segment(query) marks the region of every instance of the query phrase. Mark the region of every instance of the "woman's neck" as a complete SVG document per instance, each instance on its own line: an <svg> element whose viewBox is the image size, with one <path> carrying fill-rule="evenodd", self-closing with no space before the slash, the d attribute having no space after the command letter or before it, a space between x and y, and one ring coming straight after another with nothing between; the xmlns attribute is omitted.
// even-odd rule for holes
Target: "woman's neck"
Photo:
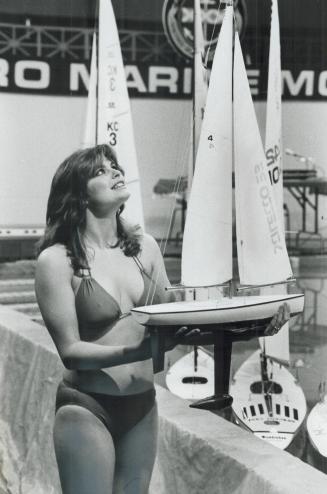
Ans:
<svg viewBox="0 0 327 494"><path fill-rule="evenodd" d="M87 215L86 223L86 227L84 233L84 238L87 244L101 248L113 247L117 244L118 240L117 221L116 214L106 218L97 218L92 215Z"/></svg>

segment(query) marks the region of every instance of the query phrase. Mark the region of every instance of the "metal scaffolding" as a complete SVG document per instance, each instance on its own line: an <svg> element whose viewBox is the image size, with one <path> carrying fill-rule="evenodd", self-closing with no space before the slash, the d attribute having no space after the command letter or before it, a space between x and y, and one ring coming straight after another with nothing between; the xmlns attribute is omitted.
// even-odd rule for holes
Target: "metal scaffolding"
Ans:
<svg viewBox="0 0 327 494"><path fill-rule="evenodd" d="M0 55L48 58L57 57L73 60L83 59L88 61L91 52L93 29L77 27L29 25L14 23L0 23ZM136 62L185 64L185 60L178 55L170 45L164 32L158 28L149 30L131 29L119 29L122 50L124 59L126 63ZM282 35L282 57L283 63L289 66L295 65L322 65L327 54L327 50L319 33L311 30L306 37L302 32L291 31ZM244 42L248 64L265 64L268 51L268 33L248 30ZM257 46L261 46L259 52Z"/></svg>
<svg viewBox="0 0 327 494"><path fill-rule="evenodd" d="M27 26L23 24L0 23L0 56L16 56L47 58L57 57L76 60L81 59L86 60L90 58L92 43L93 29L85 28L42 26ZM126 61L131 62L137 61L142 62L171 63L175 56L163 32L144 30L131 30L121 29L119 33L123 55Z"/></svg>

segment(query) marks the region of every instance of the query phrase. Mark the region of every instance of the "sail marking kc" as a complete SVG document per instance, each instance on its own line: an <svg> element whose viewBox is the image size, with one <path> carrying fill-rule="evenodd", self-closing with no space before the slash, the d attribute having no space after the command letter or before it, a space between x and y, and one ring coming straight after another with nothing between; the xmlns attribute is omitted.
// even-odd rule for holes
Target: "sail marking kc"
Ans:
<svg viewBox="0 0 327 494"><path fill-rule="evenodd" d="M88 101L88 106L84 144L90 146L97 144L107 143L116 151L118 160L125 172L125 179L131 194L124 211L124 217L133 224L144 226L144 218L135 142L130 103L128 93L119 37L111 0L99 0L98 50L96 50L96 42L93 40Z"/></svg>

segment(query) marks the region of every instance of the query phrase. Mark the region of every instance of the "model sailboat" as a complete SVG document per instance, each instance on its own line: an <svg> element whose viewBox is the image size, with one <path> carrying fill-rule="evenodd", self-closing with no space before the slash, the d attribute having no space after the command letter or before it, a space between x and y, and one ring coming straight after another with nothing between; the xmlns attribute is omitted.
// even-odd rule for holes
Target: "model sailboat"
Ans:
<svg viewBox="0 0 327 494"><path fill-rule="evenodd" d="M248 82L238 34L233 27L233 7L227 4L213 63L203 123L200 137L183 241L182 260L182 286L186 288L209 287L227 284L231 287L232 269L232 164L235 170L236 227L240 289L284 283L293 277L287 253L283 231L280 224ZM284 301L288 302L292 316L303 310L303 294L287 295L282 290L280 294L253 296L242 295L172 303L134 308L132 312L139 323L154 327L154 331L164 337L167 327L180 325L199 326L208 325L215 336L215 397L203 406L214 408L230 404L232 399L225 393L229 383L229 372L225 372L224 377L219 380L218 361L221 369L229 369L232 337L227 337L228 330L233 334L247 330L252 325L263 325L268 323ZM217 399L218 394L223 391L224 397Z"/></svg>
<svg viewBox="0 0 327 494"><path fill-rule="evenodd" d="M281 283L293 277L288 257L283 233L279 221L247 78L237 31L233 36L233 6L227 6L214 58L197 156L184 234L182 257L182 287L210 287L230 282L232 278L232 164L234 160L235 174L236 217L239 274L241 285L259 286ZM283 301L289 302L292 316L303 310L303 294L289 295L281 293L277 295L226 297L201 301L179 302L141 307L133 309L133 315L140 323L155 326L213 324L218 329L229 324L247 327L251 321L269 321ZM235 47L233 58L233 43Z"/></svg>
<svg viewBox="0 0 327 494"><path fill-rule="evenodd" d="M306 415L306 400L302 389L298 382L284 365L289 365L290 356L289 347L289 325L287 322L276 336L261 338L261 351L257 351L244 362L235 374L230 387L230 391L234 398L232 406L236 422L241 424L256 435L282 449L289 448ZM279 217L282 225L283 219L283 200L281 136L281 75L278 7L277 0L272 0L272 10L269 61L268 91L266 123L266 154L268 171L272 185ZM277 291L287 293L286 288L273 286L262 289L264 293L273 294Z"/></svg>
<svg viewBox="0 0 327 494"><path fill-rule="evenodd" d="M86 122L83 143L84 147L105 143L109 144L116 152L119 163L124 170L127 185L131 194L124 211L124 217L133 224L144 226L144 222L142 201L131 111L118 32L111 0L99 0L99 15L98 38L94 35L93 39Z"/></svg>
<svg viewBox="0 0 327 494"><path fill-rule="evenodd" d="M310 447L308 452L311 463L325 473L327 473L327 404L326 387L325 382L319 384L319 400L311 410L307 418L307 431Z"/></svg>

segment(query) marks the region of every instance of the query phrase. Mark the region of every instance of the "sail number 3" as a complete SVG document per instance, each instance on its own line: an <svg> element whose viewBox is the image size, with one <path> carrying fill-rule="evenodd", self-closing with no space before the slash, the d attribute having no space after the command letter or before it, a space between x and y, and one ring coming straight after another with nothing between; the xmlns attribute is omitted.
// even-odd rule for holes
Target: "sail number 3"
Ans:
<svg viewBox="0 0 327 494"><path fill-rule="evenodd" d="M113 121L111 122L107 122L107 129L109 136L109 145L114 146L117 144L117 134L119 129L118 128L118 123L117 121Z"/></svg>

